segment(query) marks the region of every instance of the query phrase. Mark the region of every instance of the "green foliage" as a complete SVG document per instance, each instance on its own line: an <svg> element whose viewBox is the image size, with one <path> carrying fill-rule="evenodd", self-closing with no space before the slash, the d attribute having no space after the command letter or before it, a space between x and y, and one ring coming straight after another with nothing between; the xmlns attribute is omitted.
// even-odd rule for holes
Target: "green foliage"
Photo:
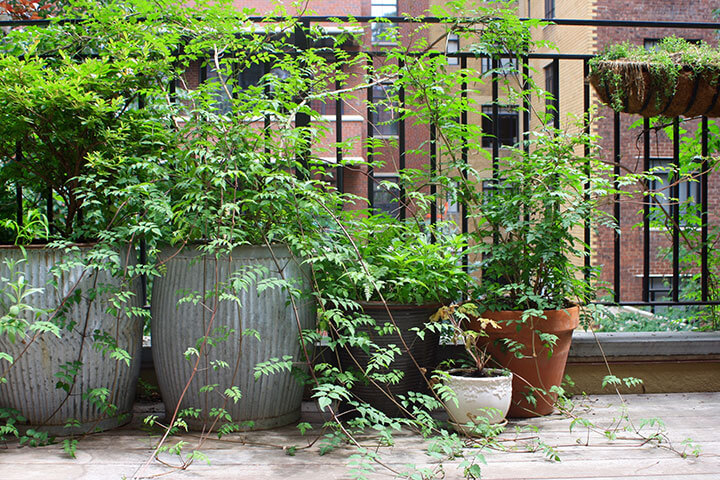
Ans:
<svg viewBox="0 0 720 480"><path fill-rule="evenodd" d="M488 328L501 328L498 324L492 320L480 317L477 305L470 303L459 305L455 304L441 307L430 319L431 322L439 322L440 332L450 339L452 344L460 343L464 346L466 353L472 361L472 367L480 371L484 368L489 358L479 340L488 334L484 331ZM480 328L477 330L469 327L470 320L475 320L475 326Z"/></svg>
<svg viewBox="0 0 720 480"><path fill-rule="evenodd" d="M613 186L614 179L621 186L635 182L635 176L613 179L609 167L601 161L596 153L596 138L583 131L584 120L563 130L548 128L530 133L526 145L529 149L513 148L511 155L501 158L498 178L491 180L490 188L483 189L471 215L478 227L472 234L479 241L473 251L479 258L479 268L484 276L474 295L482 309L538 311L565 308L572 304L584 304L594 297L594 286L584 278L586 272L582 260L588 253L579 233L588 220L594 225L614 226L613 219L597 205L607 194L622 193Z"/></svg>
<svg viewBox="0 0 720 480"><path fill-rule="evenodd" d="M616 332L620 331L627 332L679 331L688 331L696 329L698 325L693 318L693 312L697 310L682 307L670 308L664 311L652 313L644 310L633 310L623 309L615 311L605 308L594 307L592 314L592 326L595 331ZM713 310L708 307L701 310Z"/></svg>
<svg viewBox="0 0 720 480"><path fill-rule="evenodd" d="M631 377L619 378L614 375L610 374L605 376L602 381L602 388L604 389L606 386L611 385L617 387L624 385L628 388L634 387L640 385L643 383L642 379Z"/></svg>
<svg viewBox="0 0 720 480"><path fill-rule="evenodd" d="M56 287L61 277L76 268L108 272L123 285L102 284L73 291L56 310L53 323L25 323L24 293L30 288L19 275L9 282L17 287L3 291L2 333L21 340L30 327L41 333L85 328L67 312L85 298L102 300L118 321L141 314L128 288L139 275L160 276L164 267L155 264L158 245L195 246L209 259L227 259L241 245L287 245L305 264L315 287L309 293L261 268L249 267L221 278L212 290L184 292L183 302L214 315L220 301L241 305L242 294L255 287L260 295L283 288L294 301L312 296L319 305L319 328L333 332L327 340L330 351L352 346L373 353L365 371L342 370L321 360L311 364L312 395L324 412L342 401L356 416L322 431L320 455L354 442L353 436L373 432L378 445L393 445L395 434L406 428L441 439L431 452L434 460L466 456L462 464L466 478L480 478L480 452L466 452L461 438L444 430L430 414L441 402L434 396L412 391L397 399L412 416L394 419L353 397L351 386L366 379L393 383L405 374L392 368L402 346L379 349L362 331L393 332L393 325L376 325L358 310L359 300L419 304L460 301L475 282L466 270L465 254L477 257L484 281L474 294L483 308L536 309L586 301L592 295L575 262L585 250L572 231L595 213L596 199L614 190L594 156L577 153L595 139L572 131L542 129L529 142L529 153L519 147L503 162L493 195L479 188L488 176L467 165L461 151L483 152L480 124L460 125L462 115L483 115L475 100L487 80L479 72L449 67L440 47L447 34L459 34L468 53L521 56L533 48L529 28L541 23L520 21L505 1L487 7L453 2L432 11L445 16L439 40L425 35L423 26L392 31L395 46L385 46L386 61L368 67L368 56L346 45L363 37L351 28L332 36L317 27L306 30L297 18L279 9L260 26L226 0L185 5L134 0L111 2L72 1L64 14L84 20L13 31L0 42L0 215L15 218L5 199L13 195L8 185L23 184L26 203L42 201L50 186L55 192L54 216L46 234L39 214L29 214L22 227L5 222L4 236L25 243L32 236L99 241L85 259L69 241L57 244L68 256L56 269ZM324 151L353 152L355 139L335 145L326 138L332 129L309 104L362 98L367 88L392 80L385 108L414 127L435 129L436 168L402 170L397 188L408 217L402 221L367 210L363 199L338 193L332 180L335 167L382 171L380 156L329 165L320 158ZM204 382L202 393L223 398L226 404L203 411L196 405L181 410L164 430L171 435L188 428L188 419L209 415L221 437L249 425L236 422L228 411L244 395L237 386ZM255 331L216 327L189 341L184 358L193 363L223 343L260 335ZM431 227L425 219L449 198L469 204L473 235L460 235L450 220ZM130 360L112 332L90 330L93 347L122 367ZM351 460L351 475L361 479L375 472L380 457L374 449L359 448ZM180 456L184 466L207 457L183 441L160 444L156 451ZM255 366L255 378L289 371L299 359L276 356ZM84 398L110 414L116 413L108 387L83 391ZM73 393L80 365L69 361L57 374L59 388ZM142 239L147 243L150 259L142 264L126 261L135 250L117 251ZM211 73L197 88L188 84L185 72L199 64ZM249 69L266 71L257 85L242 85L236 73ZM233 368L237 359L219 358L207 362L208 371ZM7 415L0 435L19 435L14 425L21 417ZM463 319L459 308L443 319L455 334ZM483 364L482 354L472 349L476 335L461 331L477 365ZM296 49L291 33L301 30L308 36L308 48ZM440 322L411 332L420 337L443 330ZM412 467L407 478L430 477L434 469ZM429 161L429 142L407 153ZM304 331L308 350L322 335ZM367 143L377 151L386 144L377 137ZM297 114L310 117L309 127L295 122ZM73 455L77 444L71 439L62 446ZM472 85L465 100L458 92L464 84ZM24 442L38 444L49 440L35 435ZM15 157L16 142L22 142L24 157ZM583 197L586 182L591 183L590 202ZM441 400L452 400L452 392L439 390ZM558 452L542 447L553 460ZM152 415L145 423L158 425ZM292 456L296 446L284 448Z"/></svg>
<svg viewBox="0 0 720 480"><path fill-rule="evenodd" d="M325 232L319 239L320 244L330 246L316 250L316 256L309 258L316 276L319 290L329 303L344 307L337 298L358 301L383 301L394 303L421 305L431 303L442 303L458 298L472 281L463 268L462 261L467 245L462 235L443 234L441 225L436 228L418 223L416 219L398 221L383 215L359 216L354 212L344 212L341 218L342 228Z"/></svg>

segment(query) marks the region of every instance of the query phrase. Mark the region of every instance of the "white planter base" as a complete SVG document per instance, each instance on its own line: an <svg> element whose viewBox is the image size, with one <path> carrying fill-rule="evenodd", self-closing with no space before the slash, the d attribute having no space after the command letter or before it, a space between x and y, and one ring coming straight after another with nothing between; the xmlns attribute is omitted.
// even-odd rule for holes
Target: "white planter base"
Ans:
<svg viewBox="0 0 720 480"><path fill-rule="evenodd" d="M452 400L444 404L452 423L462 426L470 421L478 424L484 417L489 424L497 424L504 421L510 406L512 391L512 374L502 375L500 370L490 370L498 376L486 377L473 377L454 375L450 372L449 379L445 379L445 385L449 387L454 391L457 398L457 405Z"/></svg>

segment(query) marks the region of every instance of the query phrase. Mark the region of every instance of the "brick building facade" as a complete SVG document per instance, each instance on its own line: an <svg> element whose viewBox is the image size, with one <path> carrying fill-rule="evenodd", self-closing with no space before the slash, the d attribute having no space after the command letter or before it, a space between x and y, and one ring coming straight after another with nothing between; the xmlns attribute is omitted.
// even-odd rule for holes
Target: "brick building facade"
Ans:
<svg viewBox="0 0 720 480"><path fill-rule="evenodd" d="M520 15L536 18L584 19L626 21L707 22L714 18L714 3L709 1L630 0L622 3L609 0L573 0L560 2L553 0L527 0L519 2ZM690 40L702 40L714 46L718 43L717 30L702 29L650 28L632 26L568 26L552 25L535 32L535 38L554 42L561 54L578 54L597 53L607 45L626 42L651 48L658 39L673 35ZM615 291L616 299L622 302L643 302L643 260L642 195L621 200L620 215L620 288ZM671 229L656 227L651 229L649 250L650 266L648 288L650 301L666 300L671 296L669 282L673 269L667 253L670 247ZM639 171L643 168L644 156L641 116L620 114L620 162L622 170ZM583 89L584 83L583 62L576 60L560 60L560 115L570 112L582 113L584 100ZM615 231L602 227L593 238L594 250L593 264L602 268L601 279L611 285L615 280ZM601 106L594 132L602 138L600 144L606 161L615 162L613 112L609 107ZM650 146L651 167L672 163L673 144L662 131L652 131ZM710 174L708 184L709 224L718 224L718 219L712 208L720 201L720 177ZM689 182L679 187L679 202L700 202L699 182ZM688 135L695 135L700 120L682 119L681 125ZM542 72L551 64L549 60L534 62L535 71ZM651 186L667 192L666 185L656 184ZM689 277L688 273L696 273L696 269L684 272L683 277ZM591 90L592 103L599 103ZM613 206L608 205L608 211L613 213Z"/></svg>

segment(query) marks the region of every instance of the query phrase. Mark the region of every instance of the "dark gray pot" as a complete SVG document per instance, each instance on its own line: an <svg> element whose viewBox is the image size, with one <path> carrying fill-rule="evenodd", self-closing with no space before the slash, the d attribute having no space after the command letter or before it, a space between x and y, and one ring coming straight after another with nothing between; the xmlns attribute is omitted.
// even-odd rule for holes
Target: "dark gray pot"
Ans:
<svg viewBox="0 0 720 480"><path fill-rule="evenodd" d="M429 321L429 317L440 308L441 304L415 305L391 304L386 305L381 302L360 302L364 312L375 320L377 325L395 322L408 346L409 354L404 349L399 335L397 331L387 335L379 335L372 329L363 329L374 343L381 347L393 344L401 348L401 355L395 357L391 369L405 372L403 378L396 384L357 384L353 386L352 393L372 406L391 416L406 416L402 409L397 406L390 397L411 392L430 394L425 377L436 367L436 360L439 338L436 334L426 334L422 340L411 328L421 328ZM370 355L358 347L350 347L340 351L340 361L344 369L357 368L353 356L364 369L368 365ZM423 373L417 366L426 370L427 374Z"/></svg>

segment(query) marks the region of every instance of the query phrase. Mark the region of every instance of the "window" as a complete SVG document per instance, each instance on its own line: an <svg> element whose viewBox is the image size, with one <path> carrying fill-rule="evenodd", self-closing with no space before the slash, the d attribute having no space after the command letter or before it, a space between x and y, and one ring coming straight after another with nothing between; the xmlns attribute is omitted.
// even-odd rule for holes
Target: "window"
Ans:
<svg viewBox="0 0 720 480"><path fill-rule="evenodd" d="M519 124L519 116L516 107L508 106L498 106L498 141L499 145L514 145L518 142ZM482 147L492 147L494 131L493 128L493 105L484 105L482 108L483 113L482 124L482 130L484 135L482 139Z"/></svg>
<svg viewBox="0 0 720 480"><path fill-rule="evenodd" d="M400 189L393 186L398 184L398 176L394 175L377 174L373 183L373 203L372 207L377 210L384 212L393 217L399 218L400 210L401 207L399 201L400 193Z"/></svg>
<svg viewBox="0 0 720 480"><path fill-rule="evenodd" d="M220 80L220 75L213 62L209 61L205 67L201 75L202 81L212 84L216 90L215 97L215 105L218 109L218 113L223 114L229 113L232 109L232 101L223 87ZM233 82L228 82L229 77L225 76L223 78L230 93L233 94L234 87Z"/></svg>
<svg viewBox="0 0 720 480"><path fill-rule="evenodd" d="M511 58L503 57L497 59L497 67L496 72L501 75L509 75L514 74L518 72L518 65L517 58ZM492 57L481 57L481 71L484 75L492 70Z"/></svg>
<svg viewBox="0 0 720 480"><path fill-rule="evenodd" d="M310 101L310 107L321 115L335 116L337 112L337 103L335 99L328 98L326 99L318 99ZM340 107L341 115L343 111L343 104L341 101Z"/></svg>
<svg viewBox="0 0 720 480"><path fill-rule="evenodd" d="M371 24L371 40L373 44L390 44L394 43L393 32L396 28L396 24L385 22L375 22ZM390 17L397 16L397 0L372 0L371 7L371 16L376 17Z"/></svg>
<svg viewBox="0 0 720 480"><path fill-rule="evenodd" d="M281 80L288 77L288 73L280 68L270 68L270 64L266 63L253 63L244 69L236 72L234 75L235 81L229 81L227 75L225 78L227 88L232 96L236 95L236 88L240 90L246 90L253 86L259 85L266 74L269 73ZM231 112L232 102L228 96L227 92L222 86L219 80L219 72L216 70L214 62L208 61L201 75L202 82L210 82L216 84L216 105L220 113L225 114ZM268 89L268 93L272 94L272 85ZM235 70L236 65L233 65L233 70Z"/></svg>
<svg viewBox="0 0 720 480"><path fill-rule="evenodd" d="M398 135L398 123L394 114L394 109L396 105L392 98L393 94L392 90L393 86L390 84L380 84L372 86L372 98L373 102L370 121L373 127L372 136L386 137Z"/></svg>
<svg viewBox="0 0 720 480"><path fill-rule="evenodd" d="M546 122L550 123L553 121L557 112L557 100L558 92L556 92L555 77L556 73L555 71L555 63L551 63L544 68L545 84L545 90L550 94L546 96L545 103Z"/></svg>
<svg viewBox="0 0 720 480"><path fill-rule="evenodd" d="M446 53L451 54L459 52L460 48L460 40L458 34L448 34L447 40ZM448 55L447 60L448 65L459 65L459 57L449 56Z"/></svg>
<svg viewBox="0 0 720 480"><path fill-rule="evenodd" d="M700 187L699 182L683 181L679 182L677 186L677 202L671 201L672 195L670 184L674 183L674 167L672 158L664 158L656 157L650 159L650 167L654 170L654 174L658 179L651 181L649 187L651 191L658 192L653 198L653 206L656 211L650 217L659 222L665 223L666 217L665 213L672 215L679 204L680 212L680 224L682 225L688 221L682 218L687 214L695 211L695 206L697 206L700 198Z"/></svg>
<svg viewBox="0 0 720 480"><path fill-rule="evenodd" d="M672 291L673 279L672 275L655 275L649 277L648 291L649 295L649 302L654 303L668 301L672 301ZM698 287L693 279L691 275L681 274L679 278L679 299L682 300L687 297L683 292L693 291ZM665 306L651 306L651 312L658 314L662 314L667 312L669 307Z"/></svg>
<svg viewBox="0 0 720 480"><path fill-rule="evenodd" d="M555 18L555 0L545 0L545 13L544 18Z"/></svg>

